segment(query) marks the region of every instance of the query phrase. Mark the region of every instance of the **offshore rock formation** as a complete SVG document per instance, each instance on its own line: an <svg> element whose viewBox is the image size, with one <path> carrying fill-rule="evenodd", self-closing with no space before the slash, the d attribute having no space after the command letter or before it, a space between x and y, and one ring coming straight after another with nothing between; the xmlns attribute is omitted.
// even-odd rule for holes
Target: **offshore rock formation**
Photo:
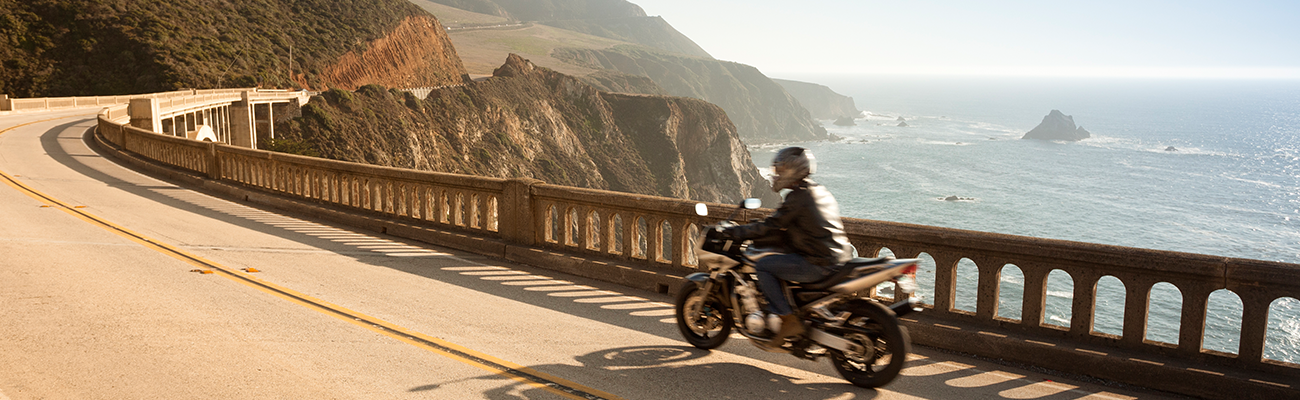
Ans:
<svg viewBox="0 0 1300 400"><path fill-rule="evenodd" d="M735 124L742 138L750 143L819 140L832 138L800 103L779 85L752 66L709 59L674 55L649 51L643 49L619 47L601 50L570 48L556 48L552 54L555 58L589 68L615 71L624 74L648 78L670 95L701 99L719 105ZM587 80L594 85L600 83Z"/></svg>
<svg viewBox="0 0 1300 400"><path fill-rule="evenodd" d="M1076 141L1091 137L1090 133L1081 126L1076 127L1075 123L1072 116L1068 116L1057 110L1052 110L1038 126L1025 134L1021 139L1059 140Z"/></svg>
<svg viewBox="0 0 1300 400"><path fill-rule="evenodd" d="M334 89L302 107L302 116L276 126L284 141L299 142L324 157L380 165L496 177L531 177L555 184L727 203L751 196L775 200L723 110L706 102L688 98L605 93L575 78L540 67L512 54L489 80L433 90L426 99L376 86L365 86L355 93Z"/></svg>
<svg viewBox="0 0 1300 400"><path fill-rule="evenodd" d="M779 79L771 79L782 86L787 92L798 100L811 114L814 118L823 119L833 119L845 116L853 116L860 115L861 111L857 110L852 97L842 95L823 85L812 83Z"/></svg>
<svg viewBox="0 0 1300 400"><path fill-rule="evenodd" d="M352 90L368 84L407 88L441 86L463 83L466 72L450 41L443 26L434 17L427 15L418 15L405 18L390 34L371 42L363 51L351 51L339 57L338 61L324 70L320 78L327 86ZM300 87L311 87L302 74L296 74L295 79Z"/></svg>

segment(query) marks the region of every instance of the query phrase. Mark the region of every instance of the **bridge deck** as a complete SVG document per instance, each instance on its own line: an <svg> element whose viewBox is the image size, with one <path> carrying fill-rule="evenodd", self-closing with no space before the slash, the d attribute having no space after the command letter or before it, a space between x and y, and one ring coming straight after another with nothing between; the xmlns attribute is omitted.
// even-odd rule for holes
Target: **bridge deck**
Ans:
<svg viewBox="0 0 1300 400"><path fill-rule="evenodd" d="M671 323L667 296L527 267L248 206L160 181L121 167L91 150L84 139L95 120L84 111L0 116L0 181L9 182L0 192L0 316L0 399L51 398L513 398L565 398L560 393L541 388L540 380L609 398L732 398L1161 398L1161 393L1103 386L919 348L903 377L880 391L861 390L841 381L826 362L812 363L759 351L739 339L710 354L687 347ZM526 368L531 378L503 370Z"/></svg>

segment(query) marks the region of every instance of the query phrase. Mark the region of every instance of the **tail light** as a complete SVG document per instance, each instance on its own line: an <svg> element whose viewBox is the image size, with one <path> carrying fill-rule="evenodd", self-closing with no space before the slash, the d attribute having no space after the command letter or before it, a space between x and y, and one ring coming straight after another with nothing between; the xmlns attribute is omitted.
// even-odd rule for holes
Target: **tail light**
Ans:
<svg viewBox="0 0 1300 400"><path fill-rule="evenodd" d="M911 275L915 275L916 272L918 268L918 264L912 263L905 267L904 268L901 272L902 274Z"/></svg>

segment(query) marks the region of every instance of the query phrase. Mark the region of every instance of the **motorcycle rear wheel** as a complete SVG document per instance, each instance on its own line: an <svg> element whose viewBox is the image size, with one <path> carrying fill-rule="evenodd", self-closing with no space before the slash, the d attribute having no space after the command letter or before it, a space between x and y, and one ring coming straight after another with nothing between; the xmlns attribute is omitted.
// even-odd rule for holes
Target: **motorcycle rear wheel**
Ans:
<svg viewBox="0 0 1300 400"><path fill-rule="evenodd" d="M734 323L730 310L722 300L714 293L708 293L700 296L702 289L693 282L686 282L678 292L674 307L677 325L684 338L693 346L702 349L712 349L723 345L729 337ZM697 312L689 311L696 306L700 307Z"/></svg>
<svg viewBox="0 0 1300 400"><path fill-rule="evenodd" d="M830 354L833 365L843 378L859 387L872 388L887 384L897 377L903 366L910 351L910 338L894 314L880 304L863 300L848 303L840 309L852 313L845 324L845 329L841 332L845 338L863 347L864 351L857 353L849 353L831 349Z"/></svg>

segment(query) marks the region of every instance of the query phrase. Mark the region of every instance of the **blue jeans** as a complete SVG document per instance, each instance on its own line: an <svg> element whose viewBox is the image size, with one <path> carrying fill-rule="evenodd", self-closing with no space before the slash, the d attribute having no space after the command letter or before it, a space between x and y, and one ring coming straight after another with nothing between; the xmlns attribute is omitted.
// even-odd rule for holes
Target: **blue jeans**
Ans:
<svg viewBox="0 0 1300 400"><path fill-rule="evenodd" d="M759 287L766 298L773 312L779 315L788 315L794 313L781 285L781 280L806 283L818 281L832 274L832 266L819 266L808 262L804 256L797 254L784 254L768 256L757 261L755 266L757 273Z"/></svg>

